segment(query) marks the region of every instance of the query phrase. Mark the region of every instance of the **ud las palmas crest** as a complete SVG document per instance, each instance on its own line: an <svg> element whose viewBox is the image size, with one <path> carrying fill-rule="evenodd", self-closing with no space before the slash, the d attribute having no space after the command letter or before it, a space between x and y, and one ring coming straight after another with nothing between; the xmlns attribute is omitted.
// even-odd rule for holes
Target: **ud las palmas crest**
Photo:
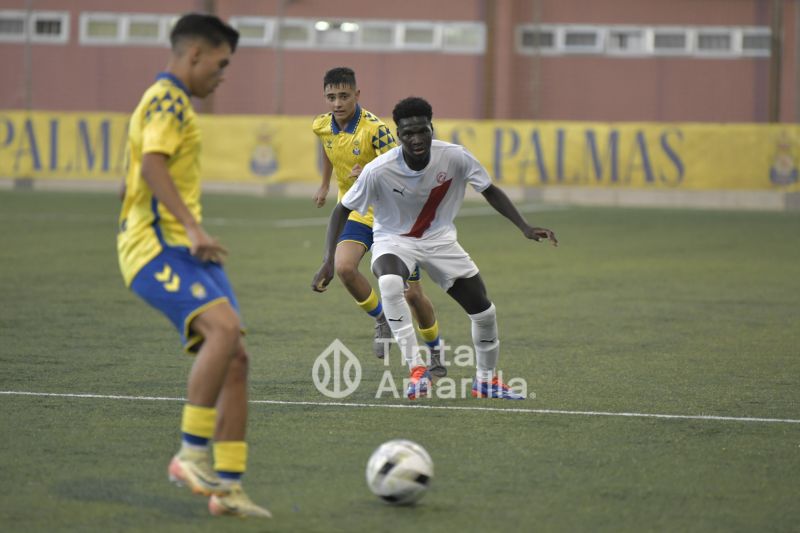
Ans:
<svg viewBox="0 0 800 533"><path fill-rule="evenodd" d="M798 182L799 175L797 163L796 142L786 131L782 131L777 140L776 145L776 150L772 165L770 169L770 179L773 185L790 185Z"/></svg>
<svg viewBox="0 0 800 533"><path fill-rule="evenodd" d="M278 164L272 144L272 130L267 124L260 126L256 133L256 144L252 151L250 162L250 169L253 174L260 177L268 177L275 173L278 168Z"/></svg>

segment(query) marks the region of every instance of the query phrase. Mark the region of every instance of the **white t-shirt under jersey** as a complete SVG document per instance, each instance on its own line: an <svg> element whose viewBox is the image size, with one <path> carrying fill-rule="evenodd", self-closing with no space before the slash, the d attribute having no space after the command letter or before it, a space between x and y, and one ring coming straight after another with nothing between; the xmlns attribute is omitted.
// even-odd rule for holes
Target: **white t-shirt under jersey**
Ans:
<svg viewBox="0 0 800 533"><path fill-rule="evenodd" d="M374 240L378 241L389 234L428 240L455 240L456 231L453 221L462 205L467 182L479 193L491 186L491 179L486 170L468 150L461 146L433 139L429 164L421 172L410 169L403 158L402 147L395 148L376 158L366 165L355 183L341 200L342 205L365 215L370 205L374 207Z"/></svg>

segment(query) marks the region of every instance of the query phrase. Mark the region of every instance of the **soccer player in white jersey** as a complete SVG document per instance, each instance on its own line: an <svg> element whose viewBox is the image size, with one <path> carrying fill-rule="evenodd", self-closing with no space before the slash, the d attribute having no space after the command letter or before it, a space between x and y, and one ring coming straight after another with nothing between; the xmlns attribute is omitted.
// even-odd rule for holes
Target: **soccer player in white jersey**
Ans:
<svg viewBox="0 0 800 533"><path fill-rule="evenodd" d="M524 399L499 380L496 374L499 348L495 306L489 298L478 268L458 242L453 221L461 206L467 183L483 195L491 206L517 226L526 238L538 241L545 239L557 246L555 234L550 229L531 226L519 212L504 192L492 183L487 171L465 147L433 139L432 108L423 98L409 97L398 103L392 111L400 146L378 157L365 166L357 180L333 211L328 227L323 265L315 277L314 284L327 285L331 280L337 239L350 212L354 210L364 214L372 205L375 214L372 271L377 277L385 314L411 373L410 383L405 395L410 399L426 396L431 385L431 377L420 355L408 305L403 297L407 276L418 265L467 312L472 323L472 337L476 352L477 370L472 389L472 397L511 399Z"/></svg>

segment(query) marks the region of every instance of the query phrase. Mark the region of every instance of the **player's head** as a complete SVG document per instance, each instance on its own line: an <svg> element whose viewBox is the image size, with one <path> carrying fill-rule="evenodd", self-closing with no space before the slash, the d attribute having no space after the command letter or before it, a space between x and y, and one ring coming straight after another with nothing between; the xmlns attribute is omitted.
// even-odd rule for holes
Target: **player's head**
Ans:
<svg viewBox="0 0 800 533"><path fill-rule="evenodd" d="M185 81L191 93L199 97L204 97L213 92L222 81L225 67L229 64L231 55L235 52L240 34L217 17L212 15L192 13L182 16L173 27L170 38L173 55L184 69Z"/></svg>
<svg viewBox="0 0 800 533"><path fill-rule="evenodd" d="M330 110L334 115L335 119L339 121L349 120L354 116L360 92L356 84L355 72L352 69L345 67L337 67L326 72L323 81L324 98Z"/></svg>
<svg viewBox="0 0 800 533"><path fill-rule="evenodd" d="M414 168L427 165L430 155L430 151L433 138L432 107L426 100L418 97L408 97L398 103L393 110L393 119L397 127L397 135L403 150L406 161Z"/></svg>

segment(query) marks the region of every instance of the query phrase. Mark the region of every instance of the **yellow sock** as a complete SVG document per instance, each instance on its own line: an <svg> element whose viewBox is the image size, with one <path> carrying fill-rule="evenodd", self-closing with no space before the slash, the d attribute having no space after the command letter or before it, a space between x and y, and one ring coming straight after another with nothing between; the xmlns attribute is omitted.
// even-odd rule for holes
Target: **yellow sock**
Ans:
<svg viewBox="0 0 800 533"><path fill-rule="evenodd" d="M239 477L246 471L247 454L248 450L247 443L243 441L222 441L214 443L214 469L218 472L229 474L228 476L222 476L227 478Z"/></svg>
<svg viewBox="0 0 800 533"><path fill-rule="evenodd" d="M422 328L418 328L420 335L425 343L432 349L438 346L439 342L439 330L438 321L435 320L433 325L431 327L423 329Z"/></svg>
<svg viewBox="0 0 800 533"><path fill-rule="evenodd" d="M383 312L381 303L379 298L376 292L372 288L370 294L367 299L361 302L356 301L357 305L360 307L372 317L377 318Z"/></svg>
<svg viewBox="0 0 800 533"><path fill-rule="evenodd" d="M181 429L184 436L184 440L192 444L204 444L213 436L216 419L216 409L212 407L205 407L192 405L188 403L184 405L182 418Z"/></svg>

